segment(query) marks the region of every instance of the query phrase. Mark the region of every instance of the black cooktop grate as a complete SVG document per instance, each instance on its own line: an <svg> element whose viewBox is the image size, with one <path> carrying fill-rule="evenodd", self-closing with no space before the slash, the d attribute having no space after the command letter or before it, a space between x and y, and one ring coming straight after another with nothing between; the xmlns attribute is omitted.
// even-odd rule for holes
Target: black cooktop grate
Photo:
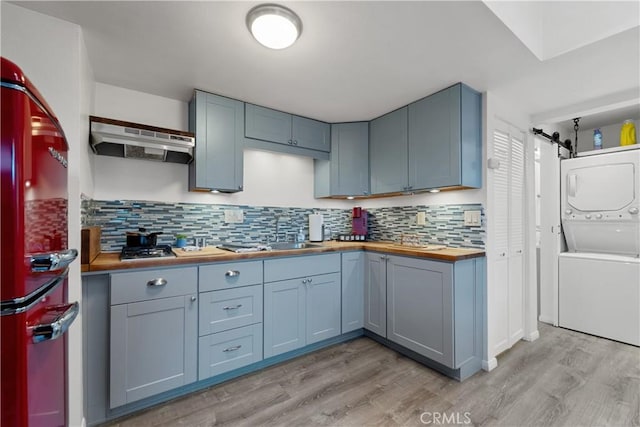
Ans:
<svg viewBox="0 0 640 427"><path fill-rule="evenodd" d="M135 247L129 247L125 246L122 250L120 256L120 260L143 259L152 258L175 257L175 254L171 251L171 246L167 245L156 245L158 246Z"/></svg>

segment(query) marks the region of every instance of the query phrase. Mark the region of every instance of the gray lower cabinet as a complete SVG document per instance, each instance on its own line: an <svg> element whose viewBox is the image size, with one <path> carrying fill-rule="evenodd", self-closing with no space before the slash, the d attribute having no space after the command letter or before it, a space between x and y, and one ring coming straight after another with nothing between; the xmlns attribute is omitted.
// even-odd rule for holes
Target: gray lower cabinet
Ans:
<svg viewBox="0 0 640 427"><path fill-rule="evenodd" d="M483 308L484 257L458 261L454 263L395 256L389 256L387 260L387 339L451 369L458 370L452 374L462 380L481 368Z"/></svg>
<svg viewBox="0 0 640 427"><path fill-rule="evenodd" d="M262 323L242 327L200 337L199 340L199 357L198 376L200 380L215 376L220 374L258 362L262 359Z"/></svg>
<svg viewBox="0 0 640 427"><path fill-rule="evenodd" d="M263 350L263 287L262 283L263 271L263 261L250 261L244 262L218 263L199 267L199 316L198 379L203 380L262 360Z"/></svg>
<svg viewBox="0 0 640 427"><path fill-rule="evenodd" d="M369 194L369 122L354 122L352 123L340 123L331 125L331 149L330 160L314 160L314 194L316 198L336 196L365 196Z"/></svg>
<svg viewBox="0 0 640 427"><path fill-rule="evenodd" d="M246 107L245 128L245 136L252 139L287 145L293 147L326 152L330 152L330 125L326 123L247 103Z"/></svg>
<svg viewBox="0 0 640 427"><path fill-rule="evenodd" d="M293 279L284 281L264 284L264 357L266 358L300 348L305 345L306 325L306 288L301 279Z"/></svg>
<svg viewBox="0 0 640 427"><path fill-rule="evenodd" d="M194 382L197 377L197 289L196 268L186 268L111 274L110 343L110 407L114 408Z"/></svg>
<svg viewBox="0 0 640 427"><path fill-rule="evenodd" d="M194 159L189 166L189 191L200 190L218 190L224 192L235 192L242 191L243 185L244 102L196 90L194 96L189 105L189 129L196 134L196 143L194 151Z"/></svg>
<svg viewBox="0 0 640 427"><path fill-rule="evenodd" d="M387 305L386 282L387 261L388 256L380 253L366 252L364 262L365 262L364 275L364 328L369 330L383 337L387 336L387 322L386 318L387 314L386 309Z"/></svg>
<svg viewBox="0 0 640 427"><path fill-rule="evenodd" d="M342 278L342 333L345 333L362 328L364 324L364 297L365 253L361 251L355 252L346 252L341 254L342 267L341 272Z"/></svg>
<svg viewBox="0 0 640 427"><path fill-rule="evenodd" d="M266 260L264 264L264 358L270 357L290 351L339 335L341 331L341 295L340 254L324 254L316 255Z"/></svg>
<svg viewBox="0 0 640 427"><path fill-rule="evenodd" d="M340 273L335 273L326 274L271 283L266 283L264 287L264 358L270 357L300 348L335 336L340 335Z"/></svg>
<svg viewBox="0 0 640 427"><path fill-rule="evenodd" d="M387 263L387 338L416 352L446 366L453 367L453 264L440 262L393 256L389 256Z"/></svg>

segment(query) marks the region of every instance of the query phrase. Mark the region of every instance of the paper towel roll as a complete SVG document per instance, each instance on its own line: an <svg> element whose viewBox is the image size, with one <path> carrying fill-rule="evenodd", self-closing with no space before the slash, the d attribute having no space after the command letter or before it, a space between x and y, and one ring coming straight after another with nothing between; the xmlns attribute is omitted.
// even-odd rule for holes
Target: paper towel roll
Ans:
<svg viewBox="0 0 640 427"><path fill-rule="evenodd" d="M320 214L309 214L309 240L312 242L318 242L323 241L323 216Z"/></svg>

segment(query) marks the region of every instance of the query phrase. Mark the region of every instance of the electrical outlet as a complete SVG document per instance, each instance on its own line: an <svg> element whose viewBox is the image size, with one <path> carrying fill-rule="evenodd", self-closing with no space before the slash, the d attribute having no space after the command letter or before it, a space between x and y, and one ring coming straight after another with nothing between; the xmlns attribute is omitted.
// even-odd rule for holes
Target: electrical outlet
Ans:
<svg viewBox="0 0 640 427"><path fill-rule="evenodd" d="M416 219L417 225L426 225L426 213L424 212L418 212L416 215Z"/></svg>
<svg viewBox="0 0 640 427"><path fill-rule="evenodd" d="M234 209L236 210L224 210L225 222L228 223L243 223L244 219L244 214L243 210L239 209Z"/></svg>

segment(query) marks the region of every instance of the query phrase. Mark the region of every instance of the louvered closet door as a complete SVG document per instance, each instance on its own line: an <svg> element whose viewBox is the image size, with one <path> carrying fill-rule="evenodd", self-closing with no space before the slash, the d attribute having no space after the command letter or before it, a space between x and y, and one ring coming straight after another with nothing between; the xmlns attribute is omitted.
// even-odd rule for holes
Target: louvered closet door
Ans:
<svg viewBox="0 0 640 427"><path fill-rule="evenodd" d="M524 166L524 146L523 137L519 135L510 135L509 190L509 235L508 239L509 287L509 347L524 336L524 265L523 261L524 237Z"/></svg>
<svg viewBox="0 0 640 427"><path fill-rule="evenodd" d="M494 222L494 250L491 255L491 281L492 305L488 313L492 339L490 344L493 348L494 354L498 354L510 347L509 304L509 183L510 157L509 134L496 129L493 134L493 158L499 161L500 166L493 170L493 184L491 188L493 195L493 214L491 218Z"/></svg>
<svg viewBox="0 0 640 427"><path fill-rule="evenodd" d="M501 166L493 171L493 182L492 189L493 195L494 247L492 267L492 298L493 304L489 314L494 336L492 345L496 354L506 350L523 337L524 331L524 284L523 267L524 227L524 140L522 133L508 132L496 129L493 134L493 158L499 160Z"/></svg>

